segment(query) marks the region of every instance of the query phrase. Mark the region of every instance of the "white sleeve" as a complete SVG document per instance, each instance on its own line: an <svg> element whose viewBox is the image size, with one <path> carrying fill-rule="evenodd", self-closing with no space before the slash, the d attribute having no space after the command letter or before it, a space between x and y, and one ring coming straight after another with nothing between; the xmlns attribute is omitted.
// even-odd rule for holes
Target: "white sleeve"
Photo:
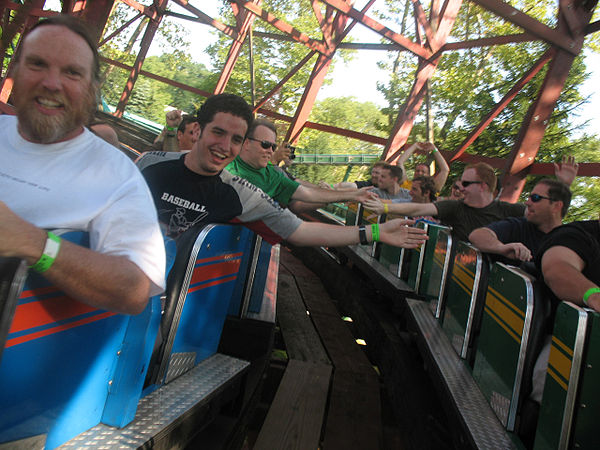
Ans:
<svg viewBox="0 0 600 450"><path fill-rule="evenodd" d="M91 221L89 231L91 249L106 254L125 256L133 262L146 274L153 284L150 295L157 295L165 290L165 269L166 261L163 237L160 231L156 210L148 188L140 173L133 166L132 175L113 192L102 212Z"/></svg>

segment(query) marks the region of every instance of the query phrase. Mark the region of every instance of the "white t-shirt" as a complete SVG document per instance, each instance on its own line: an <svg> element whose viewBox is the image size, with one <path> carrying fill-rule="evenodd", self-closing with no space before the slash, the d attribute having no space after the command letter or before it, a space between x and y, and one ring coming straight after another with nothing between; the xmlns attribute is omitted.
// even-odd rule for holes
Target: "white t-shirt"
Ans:
<svg viewBox="0 0 600 450"><path fill-rule="evenodd" d="M90 237L90 248L104 254L125 256L137 265L152 280L151 296L163 292L165 285L165 255L163 239L158 224L156 211L146 183L136 167L124 154L87 130L73 139L55 144L34 144L23 139L17 131L17 117L4 115L0 117L0 199L17 215L43 229L74 229L88 232Z"/></svg>

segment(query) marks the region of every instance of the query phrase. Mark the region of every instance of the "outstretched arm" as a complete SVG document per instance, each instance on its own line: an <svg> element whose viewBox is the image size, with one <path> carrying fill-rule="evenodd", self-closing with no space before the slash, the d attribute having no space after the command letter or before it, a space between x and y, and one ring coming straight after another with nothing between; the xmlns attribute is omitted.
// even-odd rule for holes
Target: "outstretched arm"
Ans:
<svg viewBox="0 0 600 450"><path fill-rule="evenodd" d="M369 192L370 188L365 188L353 190L334 190L315 187L314 188L301 185L297 189L292 196L292 200L298 200L306 202L319 203L328 203L342 201L347 201L362 202L371 197L372 196Z"/></svg>
<svg viewBox="0 0 600 450"><path fill-rule="evenodd" d="M339 182L332 187L335 189L357 189L357 187L356 183L352 182Z"/></svg>
<svg viewBox="0 0 600 450"><path fill-rule="evenodd" d="M149 297L151 282L138 266L125 257L102 254L62 240L56 259L49 269L43 273L45 277L72 297L95 307L127 314L136 314L141 312L145 307ZM47 232L22 219L11 211L4 203L0 201L0 256L22 258L29 265L33 265L40 259L46 243Z"/></svg>
<svg viewBox="0 0 600 450"><path fill-rule="evenodd" d="M522 261L529 261L533 258L531 252L524 244L517 242L503 244L497 237L496 233L488 227L482 227L471 232L469 236L469 241L480 250L483 252L496 254L504 256L510 259Z"/></svg>
<svg viewBox="0 0 600 450"><path fill-rule="evenodd" d="M416 203L412 202L398 203L387 203L387 211L386 213L384 204L379 198L372 198L374 199L369 199L362 202L366 208L375 212L378 214L389 213L407 216L436 216L438 213L437 209L433 203Z"/></svg>
<svg viewBox="0 0 600 450"><path fill-rule="evenodd" d="M414 143L405 150L399 157L397 161L397 166L401 167L403 171L403 180L399 180L400 182L401 183L405 181L406 177L406 171L405 164L406 162L414 152L416 150L419 148L420 143Z"/></svg>
<svg viewBox="0 0 600 450"><path fill-rule="evenodd" d="M310 222L303 222L287 240L294 245L309 246L343 246L356 244L360 242L358 227L354 226L340 226ZM394 246L408 248L415 248L419 246L428 239L424 230L410 226L414 222L401 219L397 219L379 225L380 235L380 241ZM367 226L365 230L368 242L373 242L371 227Z"/></svg>
<svg viewBox="0 0 600 450"><path fill-rule="evenodd" d="M560 164L554 163L555 173L556 178L563 183L568 186L572 184L577 174L578 170L578 163L575 162L575 158L572 156L565 156Z"/></svg>
<svg viewBox="0 0 600 450"><path fill-rule="evenodd" d="M572 250L563 246L555 246L547 250L542 257L542 269L544 280L554 293L558 297L562 300L572 302L582 306L587 306L593 309L600 312L600 293L595 293L590 296L587 301L587 305L583 304L583 296L587 290L598 286L582 274L585 264L583 260Z"/></svg>

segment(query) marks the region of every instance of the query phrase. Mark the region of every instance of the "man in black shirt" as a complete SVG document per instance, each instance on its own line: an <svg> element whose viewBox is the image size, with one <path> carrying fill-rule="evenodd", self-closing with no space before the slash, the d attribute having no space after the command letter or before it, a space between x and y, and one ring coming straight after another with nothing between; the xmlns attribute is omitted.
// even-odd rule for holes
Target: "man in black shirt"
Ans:
<svg viewBox="0 0 600 450"><path fill-rule="evenodd" d="M272 243L285 239L293 244L309 246L318 245L340 246L368 242L379 239L392 245L414 248L424 242L425 237L421 230L408 226L406 221L392 221L375 228L335 226L326 224L303 222L290 212L281 208L261 190L242 178L233 175L223 169L239 154L248 129L253 119L251 107L240 97L230 94L220 94L209 98L197 112L201 133L192 150L178 159L162 162L146 167L142 172L148 183L157 208L160 222L170 235L176 236L189 228L201 223L220 222L245 223Z"/></svg>

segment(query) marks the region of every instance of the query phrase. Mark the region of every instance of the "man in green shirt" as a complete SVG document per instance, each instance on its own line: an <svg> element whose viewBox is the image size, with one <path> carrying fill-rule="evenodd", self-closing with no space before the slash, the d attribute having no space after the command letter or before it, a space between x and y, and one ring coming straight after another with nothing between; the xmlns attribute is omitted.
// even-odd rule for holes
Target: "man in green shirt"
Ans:
<svg viewBox="0 0 600 450"><path fill-rule="evenodd" d="M362 202L371 196L368 190L362 189L340 191L304 186L297 182L289 179L269 162L273 153L277 147L277 132L273 123L265 119L255 119L248 131L240 153L226 168L231 173L246 179L259 188L283 206L287 206L296 213L318 208L323 204L339 201L345 201Z"/></svg>

